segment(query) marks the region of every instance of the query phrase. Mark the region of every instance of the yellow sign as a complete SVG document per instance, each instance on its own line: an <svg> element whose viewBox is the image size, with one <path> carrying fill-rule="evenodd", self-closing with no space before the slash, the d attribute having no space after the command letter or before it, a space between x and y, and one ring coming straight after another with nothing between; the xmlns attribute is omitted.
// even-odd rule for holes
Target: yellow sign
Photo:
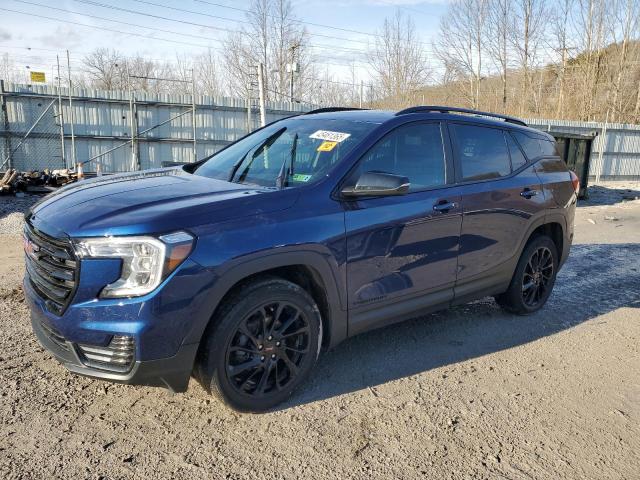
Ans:
<svg viewBox="0 0 640 480"><path fill-rule="evenodd" d="M46 83L45 72L30 71L30 78L32 82L37 83Z"/></svg>
<svg viewBox="0 0 640 480"><path fill-rule="evenodd" d="M331 141L323 141L323 142L317 149L318 152L328 152L334 149L337 144L337 142Z"/></svg>

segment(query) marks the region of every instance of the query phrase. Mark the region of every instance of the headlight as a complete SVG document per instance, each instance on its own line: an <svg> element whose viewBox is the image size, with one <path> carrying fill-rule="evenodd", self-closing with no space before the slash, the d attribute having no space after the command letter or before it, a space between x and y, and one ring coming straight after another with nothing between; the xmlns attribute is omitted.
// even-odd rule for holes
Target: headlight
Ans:
<svg viewBox="0 0 640 480"><path fill-rule="evenodd" d="M80 258L117 258L122 260L121 276L118 280L105 286L99 296L103 298L130 297L144 295L152 291L188 256L192 249L195 237L185 232L177 232L156 238L147 236L133 237L114 237L83 239L76 243L76 252Z"/></svg>

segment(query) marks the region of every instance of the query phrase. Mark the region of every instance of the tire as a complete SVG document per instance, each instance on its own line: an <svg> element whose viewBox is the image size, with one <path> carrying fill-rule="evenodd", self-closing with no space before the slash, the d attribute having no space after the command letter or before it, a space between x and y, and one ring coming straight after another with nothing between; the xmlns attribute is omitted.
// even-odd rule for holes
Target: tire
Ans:
<svg viewBox="0 0 640 480"><path fill-rule="evenodd" d="M242 286L223 304L213 319L203 338L198 357L197 376L205 389L235 410L246 412L265 412L287 399L308 377L319 356L322 340L322 322L319 310L312 297L302 288L296 284L276 277L267 277Z"/></svg>
<svg viewBox="0 0 640 480"><path fill-rule="evenodd" d="M526 246L519 260L508 290L504 293L495 297L498 304L504 309L509 312L521 315L527 315L533 313L543 307L552 292L558 269L558 252L554 243L547 235L540 235L531 239Z"/></svg>

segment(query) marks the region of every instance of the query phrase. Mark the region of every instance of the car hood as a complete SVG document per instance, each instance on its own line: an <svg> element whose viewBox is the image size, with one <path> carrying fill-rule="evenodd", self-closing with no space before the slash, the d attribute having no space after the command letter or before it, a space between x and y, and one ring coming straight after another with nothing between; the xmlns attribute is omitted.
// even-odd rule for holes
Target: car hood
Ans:
<svg viewBox="0 0 640 480"><path fill-rule="evenodd" d="M95 178L78 182L61 189L34 205L28 214L33 225L43 231L56 236L66 235L74 237L160 233L233 219L245 216L258 215L289 208L298 197L292 190L275 191L271 189L237 184L190 174L179 168L170 168Z"/></svg>

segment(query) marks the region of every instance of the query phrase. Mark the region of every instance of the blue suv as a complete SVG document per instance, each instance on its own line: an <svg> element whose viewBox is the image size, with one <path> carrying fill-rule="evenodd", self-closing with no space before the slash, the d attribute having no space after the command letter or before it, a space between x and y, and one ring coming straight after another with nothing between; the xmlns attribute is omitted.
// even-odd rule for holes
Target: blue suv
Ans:
<svg viewBox="0 0 640 480"><path fill-rule="evenodd" d="M26 263L24 287L32 315L32 326L40 342L72 372L117 382L161 386L184 392L192 375L210 392L240 411L264 411L285 400L309 375L321 351L362 332L489 295L508 311L524 315L542 308L551 293L557 273L569 255L579 181L558 156L554 139L512 117L448 107L413 107L400 112L324 109L274 122L197 163L179 167L96 178L68 186L43 199L26 214L24 235Z"/></svg>

